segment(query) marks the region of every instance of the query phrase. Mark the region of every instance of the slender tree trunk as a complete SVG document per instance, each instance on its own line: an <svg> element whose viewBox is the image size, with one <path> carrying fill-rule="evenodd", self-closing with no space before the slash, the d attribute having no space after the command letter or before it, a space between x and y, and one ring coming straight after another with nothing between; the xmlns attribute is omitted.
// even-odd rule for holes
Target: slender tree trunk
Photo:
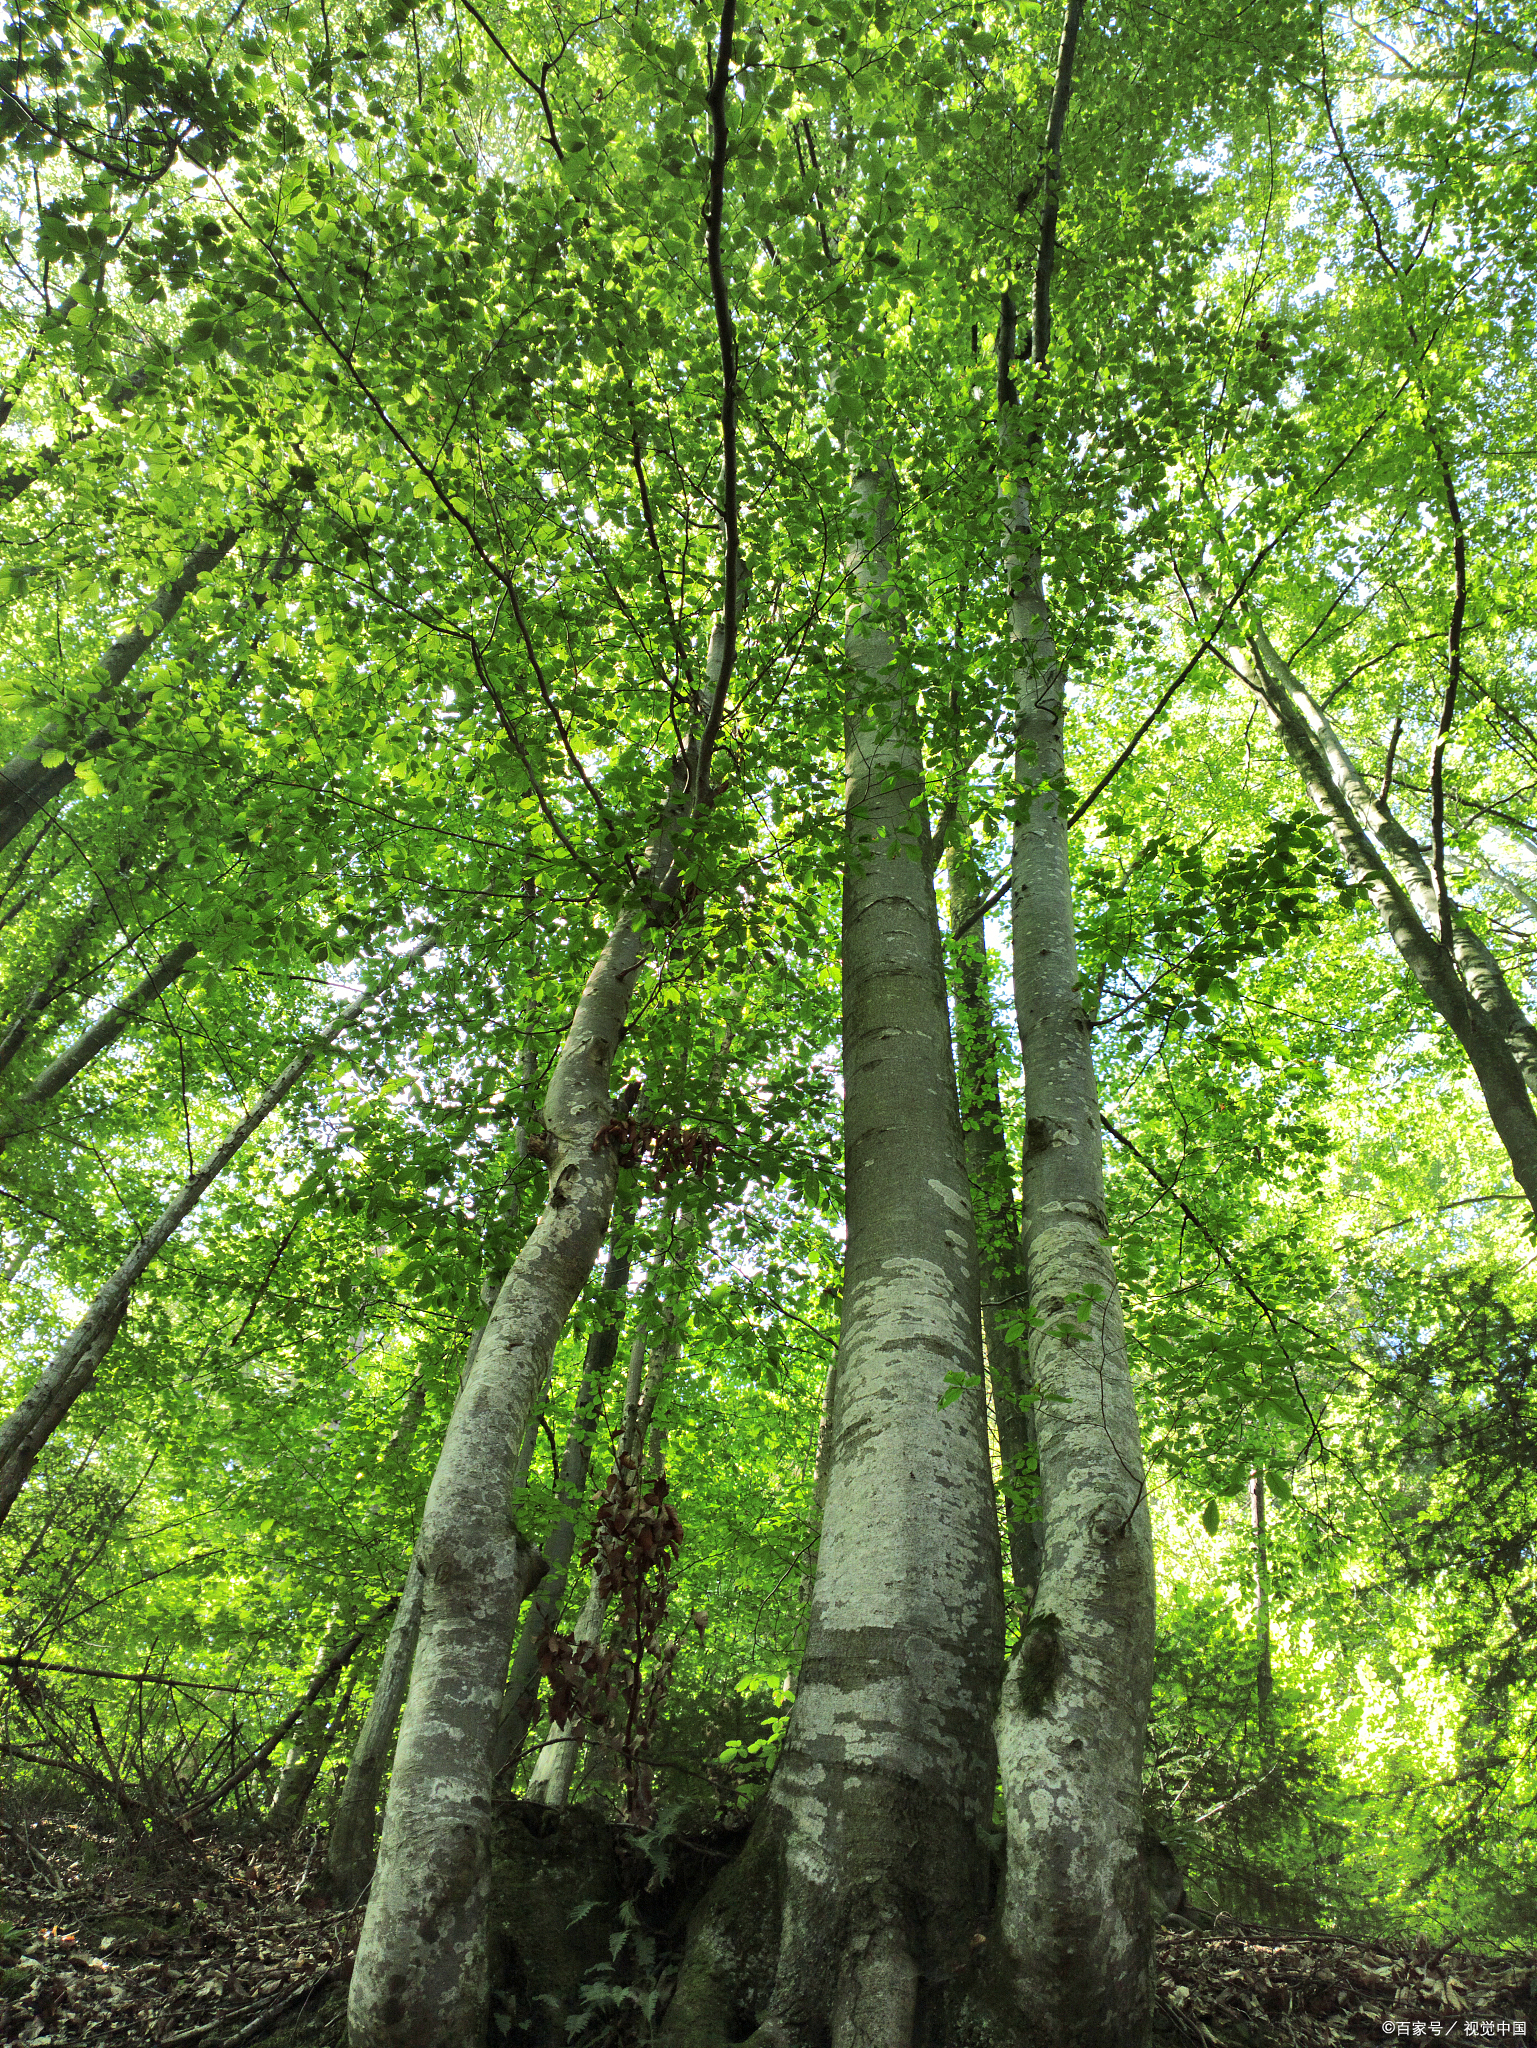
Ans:
<svg viewBox="0 0 1537 2048"><path fill-rule="evenodd" d="M360 1899L373 1871L379 1796L396 1723L405 1697L420 1624L424 1578L418 1558L413 1552L366 1716L356 1742L328 1836L326 1869L341 1900L350 1906Z"/></svg>
<svg viewBox="0 0 1537 2048"><path fill-rule="evenodd" d="M688 1252L684 1248L674 1293L663 1309L659 1339L648 1354L644 1322L632 1348L627 1381L624 1424L619 1450L620 1459L640 1460L662 1385L681 1348L682 1314ZM585 1733L585 1723L577 1716L563 1728L551 1726L529 1779L525 1795L531 1802L559 1809L566 1804ZM609 1600L600 1590L601 1572L595 1564L590 1574L588 1592L574 1633L576 1642L586 1649L600 1643ZM683 1235L686 1248L693 1232L686 1229Z"/></svg>
<svg viewBox="0 0 1537 2048"><path fill-rule="evenodd" d="M946 863L954 971L952 978L961 1109L979 1252L984 1352L999 1451L1011 1574L1017 1591L1032 1598L1040 1574L1034 1412L1028 1400L1026 1353L1006 1332L1026 1320L1028 1283L1014 1192L1014 1174L1003 1123L997 1038L990 993L980 883L971 847L963 836L947 849ZM963 816L955 827L960 836L967 830Z"/></svg>
<svg viewBox="0 0 1537 2048"><path fill-rule="evenodd" d="M1439 935L1443 907L1430 861L1420 845L1363 776L1324 711L1275 648L1251 606L1252 651L1267 680L1285 695L1323 752L1328 767L1347 802L1378 841L1427 934ZM1468 993L1504 1039L1529 1091L1537 1095L1537 1030L1515 998L1494 955L1454 901L1447 902L1453 955Z"/></svg>
<svg viewBox="0 0 1537 2048"><path fill-rule="evenodd" d="M327 1838L327 1870L338 1896L350 1906L358 1902L372 1878L380 1792L390 1755L391 1743L408 1687L420 1629L425 1579L418 1553L413 1551L367 1714L355 1744ZM517 1545L517 1603L519 1608L542 1578L546 1565L540 1553L521 1541Z"/></svg>
<svg viewBox="0 0 1537 2048"><path fill-rule="evenodd" d="M110 745L124 725L136 722L136 713L113 724L105 724L74 741L64 723L53 721L0 768L0 849L7 845L34 815L75 780L75 764ZM104 710L115 690L174 618L200 581L227 558L239 539L241 530L230 526L217 540L202 544L189 552L179 573L145 604L142 614L157 621L149 633L138 625L108 646L96 665L101 686L96 701ZM63 748L71 758L51 768L42 765L45 752Z"/></svg>
<svg viewBox="0 0 1537 2048"><path fill-rule="evenodd" d="M134 1285L229 1163L342 1032L381 992L378 984L350 1003L312 1044L294 1058L169 1205L103 1287L16 1409L0 1425L0 1523L5 1519L47 1439L92 1380L124 1317ZM430 933L392 966L389 978L420 957L434 941Z"/></svg>
<svg viewBox="0 0 1537 2048"><path fill-rule="evenodd" d="M43 1240L41 1233L24 1233L14 1251L0 1268L0 1290L8 1289L33 1252Z"/></svg>
<svg viewBox="0 0 1537 2048"><path fill-rule="evenodd" d="M99 909L93 906L71 926L46 977L29 990L18 1005L0 1041L0 1074L7 1069L27 1042L37 1021L62 986L80 950L99 923Z"/></svg>
<svg viewBox="0 0 1537 2048"><path fill-rule="evenodd" d="M419 1631L424 1581L413 1540L411 1557L368 1710L358 1734L328 1834L327 1867L333 1886L348 1902L357 1903L371 1879L380 1790L395 1729L406 1694ZM402 1466L409 1457L425 1404L424 1390L419 1376L408 1389L400 1421L384 1453L384 1462ZM523 1546L518 1554L527 1578L520 1599L536 1584L544 1566L537 1553ZM476 1330L467 1345L460 1387L478 1350L481 1331Z"/></svg>
<svg viewBox="0 0 1537 2048"><path fill-rule="evenodd" d="M1433 1008L1455 1035L1479 1084L1494 1130L1507 1153L1515 1180L1537 1213L1537 1118L1528 1084L1537 1064L1531 1024L1515 1002L1492 955L1454 907L1452 948L1442 944L1435 884L1420 849L1370 790L1326 718L1253 620L1250 656L1237 662L1241 673L1270 712L1284 745L1350 870L1364 884L1393 944Z"/></svg>
<svg viewBox="0 0 1537 2048"><path fill-rule="evenodd" d="M113 1005L35 1078L18 1099L18 1115L10 1131L0 1131L0 1148L19 1135L26 1112L42 1105L63 1090L88 1064L113 1044L181 975L199 951L194 941L183 942L162 958L123 999Z"/></svg>
<svg viewBox="0 0 1537 2048"><path fill-rule="evenodd" d="M989 1729L1001 1652L1001 1570L982 1393L977 1264L948 1019L915 707L905 678L894 671L886 560L891 517L876 478L858 479L870 530L857 560L865 616L850 629L846 860L842 918L847 1245L833 1443L806 1654L782 1755L748 1844L696 1919L663 2041L694 2048L740 2038L737 2014L757 2007L759 2048L900 2048L935 2038L944 1989L967 1964L986 1916L995 1767Z"/></svg>
<svg viewBox="0 0 1537 2048"><path fill-rule="evenodd" d="M1012 920L1015 995L1026 1084L1024 1231L1032 1316L1029 1350L1042 1495L1041 1570L1032 1617L1005 1675L997 1728L1008 1840L994 2011L1026 2016L1030 2036L1072 2048L1143 2048L1152 2015L1152 1925L1143 1857L1141 1766L1151 1691L1155 1608L1152 1543L1138 1425L1108 1234L1097 1088L1077 962L1067 827L1063 812L1065 698L1026 481L1013 498L1007 570L1017 658L1020 812L1013 845ZM1081 6L1068 0L1045 150L1045 199L1031 320L1031 360L1045 371L1064 134ZM1026 461L1012 376L1014 310L1005 294L998 347L1001 431L1007 455Z"/></svg>
<svg viewBox="0 0 1537 2048"><path fill-rule="evenodd" d="M1024 504L1016 502L1013 629L1019 650L1021 785L1036 789L1016 831L1013 878L1013 972L1026 1079L1025 1240L1033 1324L1029 1347L1041 1489L1041 1569L1031 1620L1005 1676L997 1729L1007 1824L1007 1870L1001 1917L1007 2000L1030 2018L1032 2034L1077 2048L1142 2048L1151 2016L1152 1928L1140 1847L1142 1754L1151 1695L1154 1601L1152 1543L1139 1436L1105 1207L1097 1089L1077 964L1067 834L1058 796L1063 774L1064 690Z"/></svg>
<svg viewBox="0 0 1537 2048"><path fill-rule="evenodd" d="M531 1802L554 1809L565 1808L586 1732L584 1717L575 1714L564 1728L550 1727L529 1780L525 1796ZM595 1647L601 1640L608 1602L599 1590L598 1573L591 1573L587 1594L574 1631L574 1640L583 1650Z"/></svg>
<svg viewBox="0 0 1537 2048"><path fill-rule="evenodd" d="M613 1117L609 1073L648 941L639 910L621 917L587 979L555 1067L544 1105L550 1198L504 1283L452 1417L426 1504L419 1550L426 1582L419 1642L397 1743L378 1861L348 1998L351 2048L420 2048L420 2044L480 2039L489 1995L487 1929L495 1739L516 1618L515 1534L509 1518L509 1467L546 1382L558 1337L587 1279L607 1230L617 1174L613 1149L598 1137ZM655 846L650 869L650 916L660 916L675 887L671 836L682 820L674 806Z"/></svg>
<svg viewBox="0 0 1537 2048"><path fill-rule="evenodd" d="M523 1623L506 1688L494 1744L494 1767L498 1779L513 1766L525 1743L537 1703L537 1661L540 1641L556 1626L564 1603L580 1505L585 1493L603 1394L616 1357L632 1261L634 1224L639 1192L638 1181L632 1179L627 1201L624 1192L602 1284L596 1326L589 1337L575 1409L563 1449L558 1495L562 1513L542 1548L549 1572Z"/></svg>
<svg viewBox="0 0 1537 2048"><path fill-rule="evenodd" d="M1249 1484L1251 1515L1255 1538L1254 1577L1256 1604L1256 1636L1257 1642L1256 1691L1258 1708L1261 1720L1267 1715L1273 1691L1269 1564L1266 1523L1266 1497L1263 1468L1256 1466L1251 1469Z"/></svg>
<svg viewBox="0 0 1537 2048"><path fill-rule="evenodd" d="M334 1732L330 1701L341 1672L335 1661L336 1653L350 1631L340 1623L330 1631L317 1652L314 1677L321 1679L318 1690L313 1687L305 1714L298 1725L279 1773L268 1811L269 1823L287 1832L298 1826L324 1759L325 1749Z"/></svg>
<svg viewBox="0 0 1537 2048"><path fill-rule="evenodd" d="M341 1643L330 1658L315 1673L300 1704L259 1745L210 1788L197 1796L182 1809L182 1818L212 1810L255 1773L263 1768L277 1746L300 1724L316 1700L333 1685L339 1672L349 1663L376 1624L396 1607L394 1599L381 1606Z"/></svg>

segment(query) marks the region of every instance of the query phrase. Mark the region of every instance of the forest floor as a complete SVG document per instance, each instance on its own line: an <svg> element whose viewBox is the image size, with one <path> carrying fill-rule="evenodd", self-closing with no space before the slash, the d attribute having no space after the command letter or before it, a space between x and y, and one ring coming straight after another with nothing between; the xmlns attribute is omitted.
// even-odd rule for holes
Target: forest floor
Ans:
<svg viewBox="0 0 1537 2048"><path fill-rule="evenodd" d="M0 1824L0 2041L38 2048L151 2042L166 2048L239 2048L260 2041L274 2048L330 2048L342 2039L342 1996L361 1921L361 1909L337 1910L316 1884L321 1855L313 1834L280 1841L254 1836L176 1843L168 1854L157 1839L134 1843L59 1815ZM1334 2048L1339 2042L1400 2036L1421 2041L1533 2038L1533 1953L1489 1954L1429 1943L1380 1942L1221 1923L1211 1929L1164 1928L1160 1933L1156 2035L1202 2048Z"/></svg>

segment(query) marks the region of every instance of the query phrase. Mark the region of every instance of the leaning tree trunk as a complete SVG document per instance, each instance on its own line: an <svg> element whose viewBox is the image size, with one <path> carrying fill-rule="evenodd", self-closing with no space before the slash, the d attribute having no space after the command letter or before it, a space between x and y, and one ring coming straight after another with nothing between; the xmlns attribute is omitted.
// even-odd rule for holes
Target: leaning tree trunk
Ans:
<svg viewBox="0 0 1537 2048"><path fill-rule="evenodd" d="M581 993L544 1100L549 1200L502 1286L454 1410L427 1499L418 1550L425 1581L419 1640L395 1754L378 1860L348 1997L351 2048L419 2048L422 2043L480 2039L489 1997L490 1826L497 1729L517 1612L516 1533L509 1516L509 1471L546 1384L558 1338L595 1262L609 1223L618 1175L614 1149L601 1135L614 1121L610 1070L648 943L647 924L664 914L677 886L672 836L682 824L682 802L672 804L653 851L646 902L620 917ZM702 756L686 763L693 791L707 772Z"/></svg>
<svg viewBox="0 0 1537 2048"><path fill-rule="evenodd" d="M107 1281L14 1411L0 1423L0 1523L5 1519L43 1447L81 1393L88 1388L125 1315L134 1286L220 1174L341 1033L382 991L377 984L351 1002L305 1050L295 1057L196 1172ZM390 967L390 976L420 957L434 941L431 932Z"/></svg>
<svg viewBox="0 0 1537 2048"><path fill-rule="evenodd" d="M367 1711L357 1737L327 1836L326 1866L333 1887L349 1905L357 1903L371 1878L380 1789L388 1759L388 1749L405 1695L419 1627L422 1583L413 1540L412 1554ZM425 1392L419 1375L408 1390L400 1421L384 1453L384 1465L397 1469L407 1463L425 1405Z"/></svg>
<svg viewBox="0 0 1537 2048"><path fill-rule="evenodd" d="M1028 1395L1026 1353L1013 1332L1027 1320L1027 1273L1022 1251L1012 1163L1003 1124L997 1036L990 992L980 884L972 848L964 840L947 848L946 863L954 969L952 979L961 1111L979 1251L984 1352L998 1444L1011 1575L1021 1597L1032 1598L1039 1576L1039 1534L1034 1413ZM967 828L961 817L954 828L963 835Z"/></svg>
<svg viewBox="0 0 1537 2048"><path fill-rule="evenodd" d="M70 734L66 723L52 722L0 768L0 849L9 843L34 815L75 780L75 762L101 752L117 738L123 725L137 722L141 709L76 737ZM216 540L199 545L188 553L179 572L142 607L141 618L155 622L147 632L140 622L106 648L95 667L100 686L94 705L104 714L111 714L113 694L173 619L200 582L226 559L240 538L241 528L230 527ZM48 767L43 758L50 751L67 753L66 760Z"/></svg>
<svg viewBox="0 0 1537 2048"><path fill-rule="evenodd" d="M1073 2048L1142 2048L1152 2016L1152 1926L1143 1860L1141 1765L1151 1693L1155 1600L1151 1532L1137 1418L1108 1233L1097 1089L1076 953L1067 825L1063 814L1065 685L1045 596L1027 481L1012 499L1007 564L1017 668L1020 809L1013 842L1012 921L1014 983L1026 1088L1023 1224L1032 1316L1029 1350L1042 1498L1041 1572L1031 1619L1005 1675L997 1725L1007 1831L1007 1864L989 2001L1004 2033L1027 2014L1029 2036ZM1031 355L1038 374L1047 367L1062 146L1081 7L1069 0L1044 151L1045 199L1032 305ZM1030 459L1011 375L1015 309L1005 294L998 346L1000 425L1006 453L1021 467Z"/></svg>
<svg viewBox="0 0 1537 2048"><path fill-rule="evenodd" d="M1235 666L1270 712L1286 750L1352 874L1364 885L1395 948L1431 1005L1455 1035L1472 1069L1517 1183L1537 1213L1537 1116L1532 1103L1537 1084L1537 1033L1512 994L1494 955L1469 925L1459 906L1447 903L1450 944L1443 933L1443 907L1423 851L1364 778L1323 712L1279 654L1251 610L1249 648Z"/></svg>
<svg viewBox="0 0 1537 2048"><path fill-rule="evenodd" d="M173 985L199 951L194 941L184 941L163 957L132 990L96 1019L71 1045L53 1059L22 1092L8 1127L0 1127L0 1149L11 1142L25 1126L27 1115L61 1092L81 1071L107 1049Z"/></svg>
<svg viewBox="0 0 1537 2048"><path fill-rule="evenodd" d="M616 1358L632 1261L634 1224L639 1194L638 1178L633 1176L627 1199L622 1189L596 1312L596 1324L588 1339L576 1404L563 1448L557 1493L560 1515L542 1548L549 1572L522 1625L507 1684L493 1747L495 1774L499 1780L518 1760L533 1720L538 1696L537 1674L539 1643L557 1624L564 1603L581 1504L584 1497L603 1394Z"/></svg>
<svg viewBox="0 0 1537 2048"><path fill-rule="evenodd" d="M339 1623L327 1634L317 1653L308 1707L296 1730L280 1770L268 1811L270 1825L288 1832L298 1827L337 1726L331 1699L341 1673L333 1660L351 1630L348 1625ZM330 1670L329 1682L323 1677ZM319 1690L312 1690L319 1679Z"/></svg>
<svg viewBox="0 0 1537 2048"><path fill-rule="evenodd" d="M982 1394L977 1268L933 887L916 705L893 663L885 560L890 514L873 475L859 483L873 531L856 561L866 616L852 629L842 938L847 1246L830 1465L806 1652L780 1762L748 1844L697 1915L663 2040L680 2048L721 2048L756 2017L759 2048L903 2048L940 2038L943 1992L966 1968L986 1916L995 1771L989 1725L1001 1653L1001 1570Z"/></svg>
<svg viewBox="0 0 1537 2048"><path fill-rule="evenodd" d="M372 1876L380 1789L388 1759L389 1746L406 1692L419 1629L422 1604L423 1573L413 1550L391 1632L387 1641L367 1713L357 1738L327 1840L327 1871L338 1895L347 1907L359 1901Z"/></svg>
<svg viewBox="0 0 1537 2048"><path fill-rule="evenodd" d="M4 1034L0 1036L0 1074L6 1070L28 1041L39 1019L61 989L79 954L101 921L101 910L95 904L72 923L46 975L33 986L18 1003Z"/></svg>
<svg viewBox="0 0 1537 2048"><path fill-rule="evenodd" d="M557 1338L596 1258L613 1204L617 1169L613 1148L599 1136L611 1121L610 1068L647 947L645 927L671 908L679 888L674 839L708 791L713 755L729 701L743 604L737 435L737 346L725 267L723 233L734 0L725 0L709 104L712 140L704 241L721 361L723 603L708 655L709 701L697 704L698 736L687 745L648 866L644 899L620 917L581 994L544 1101L550 1198L501 1291L477 1359L451 1420L427 1501L420 1549L426 1581L420 1639L397 1746L376 1874L351 1980L348 2014L350 2048L413 2048L480 2040L487 2021L491 1809L497 1728L516 1618L506 1483L509 1460L549 1371Z"/></svg>

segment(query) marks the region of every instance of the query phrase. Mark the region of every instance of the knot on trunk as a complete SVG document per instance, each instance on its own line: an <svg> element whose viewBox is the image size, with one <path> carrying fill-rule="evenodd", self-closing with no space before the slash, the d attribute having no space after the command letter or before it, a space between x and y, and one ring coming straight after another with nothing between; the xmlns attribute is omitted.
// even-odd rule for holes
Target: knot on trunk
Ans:
<svg viewBox="0 0 1537 2048"><path fill-rule="evenodd" d="M1090 1519L1089 1529L1096 1542L1108 1544L1121 1540L1129 1530L1136 1503L1112 1498L1101 1503Z"/></svg>

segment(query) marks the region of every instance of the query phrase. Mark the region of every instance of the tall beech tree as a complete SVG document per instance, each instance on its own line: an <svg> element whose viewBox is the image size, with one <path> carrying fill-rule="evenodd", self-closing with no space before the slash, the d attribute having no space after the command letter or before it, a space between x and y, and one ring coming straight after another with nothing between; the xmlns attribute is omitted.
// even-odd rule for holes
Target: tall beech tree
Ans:
<svg viewBox="0 0 1537 2048"><path fill-rule="evenodd" d="M1472 1414L1519 1438L1531 1303L1517 1232L1533 1198L1531 603L1531 330L1537 296L1525 113L1532 25L1455 7L1364 17L1193 0L1157 20L984 5L953 17L852 0L772 17L483 5L101 10L52 0L12 24L0 126L11 142L0 353L8 450L0 507L0 1337L7 1670L37 1666L55 1728L84 1667L106 1675L69 1763L86 1785L181 1784L179 1815L256 1810L256 1776L291 1743L281 1813L332 1818L331 1881L368 1908L347 2002L353 2048L478 2038L501 2011L491 1884L507 1802L616 1799L611 1747L536 1735L574 1558L630 1482L598 1498L663 1366L669 1576L703 1625L633 1662L668 1740L623 1755L625 1814L706 1798L748 1821L648 1993L664 2041L818 2048L1141 2042L1151 2019L1147 1829L1157 1824L1230 1904L1244 1812L1305 1912L1348 1912L1328 1802L1387 1812L1371 1738L1324 1704L1363 1681L1359 1584L1396 1659L1373 1714L1458 1729L1490 1784L1478 1845L1442 1855L1423 1816L1380 1837L1405 1912L1424 1884L1489 1916L1528 1866L1519 1676L1520 1546L1459 1609L1496 1648L1463 1675L1403 1647L1446 1639L1450 1565L1394 1578L1398 1516L1440 1510L1431 1456ZM127 1708L153 1645L206 1688L238 1684L249 1728L192 1713L164 1758ZM399 931L434 939L348 1026L334 989ZM630 1271L666 1272L671 1211L705 1217L662 1331ZM1404 1003L1374 910L1456 1042ZM1408 1381L1432 1359L1456 1373L1427 1409Z"/></svg>

